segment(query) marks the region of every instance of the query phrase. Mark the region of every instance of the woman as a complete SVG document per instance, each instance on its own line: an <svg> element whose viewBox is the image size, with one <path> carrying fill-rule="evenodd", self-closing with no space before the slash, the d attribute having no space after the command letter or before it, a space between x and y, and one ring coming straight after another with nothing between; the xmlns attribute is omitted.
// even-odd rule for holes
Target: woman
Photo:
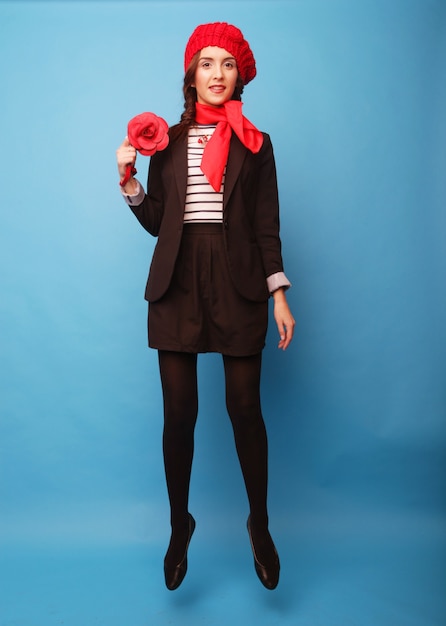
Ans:
<svg viewBox="0 0 446 626"><path fill-rule="evenodd" d="M171 540L163 563L167 589L177 589L187 572L187 550L196 524L188 509L189 488L198 405L197 392L197 353L220 352L224 363L227 409L231 420L250 507L247 525L257 574L265 588L273 589L278 585L280 567L279 558L268 528L267 495L267 437L260 405L261 356L267 329L268 301L271 294L274 299L274 314L280 337L278 347L285 350L291 342L295 323L287 303L285 292L290 285L283 271L279 233L278 197L274 158L269 136L257 130L241 113L241 96L244 86L256 76L255 60L248 43L239 29L227 23L202 24L194 30L186 46L184 87L185 107L180 123L169 129L169 146L151 157L147 193L133 176L122 187L124 198L143 227L158 239L151 265L145 296L149 303L148 333L150 347L158 350L164 405L163 453L171 513ZM117 151L118 170L123 180L127 166L135 163L136 151L127 138Z"/></svg>

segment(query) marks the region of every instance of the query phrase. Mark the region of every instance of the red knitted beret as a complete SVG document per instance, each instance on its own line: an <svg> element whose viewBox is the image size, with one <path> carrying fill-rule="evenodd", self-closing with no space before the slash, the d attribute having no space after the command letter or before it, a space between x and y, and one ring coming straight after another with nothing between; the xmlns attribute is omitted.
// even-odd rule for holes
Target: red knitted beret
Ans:
<svg viewBox="0 0 446 626"><path fill-rule="evenodd" d="M202 49L208 46L217 46L223 48L232 54L236 61L238 71L245 85L251 81L256 75L256 70L255 59L247 41L245 40L241 31L236 27L224 22L216 22L207 24L199 25L194 31L190 37L186 46L185 53L185 71L186 71L194 55Z"/></svg>

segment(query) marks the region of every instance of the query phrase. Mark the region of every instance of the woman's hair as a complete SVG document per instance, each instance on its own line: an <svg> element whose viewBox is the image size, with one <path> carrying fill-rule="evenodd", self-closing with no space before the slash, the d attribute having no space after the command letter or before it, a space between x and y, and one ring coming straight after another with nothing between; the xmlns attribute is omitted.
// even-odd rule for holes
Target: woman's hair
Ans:
<svg viewBox="0 0 446 626"><path fill-rule="evenodd" d="M197 95L196 88L191 86L195 79L195 75L200 55L200 50L193 57L185 73L183 86L184 104L184 110L181 116L179 124L174 127L170 132L170 136L173 141L187 136L190 127L195 124L195 105L197 101ZM238 75L235 88L231 100L236 100L240 101L244 85L240 75Z"/></svg>

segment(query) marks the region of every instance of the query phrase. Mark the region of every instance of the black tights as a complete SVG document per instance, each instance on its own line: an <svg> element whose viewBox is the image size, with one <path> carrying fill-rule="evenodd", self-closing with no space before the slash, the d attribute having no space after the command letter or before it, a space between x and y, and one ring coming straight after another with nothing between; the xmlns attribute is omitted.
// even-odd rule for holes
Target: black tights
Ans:
<svg viewBox="0 0 446 626"><path fill-rule="evenodd" d="M183 536L188 527L188 503L190 478L194 448L194 431L198 410L197 373L197 355L179 352L159 351L159 362L164 402L164 416L163 449L166 479L171 511L171 521L173 533L177 529ZM268 524L267 507L267 437L260 404L260 388L261 354L247 357L237 357L223 356L226 385L226 404L233 428L237 452L243 475L250 507L252 525L266 530Z"/></svg>

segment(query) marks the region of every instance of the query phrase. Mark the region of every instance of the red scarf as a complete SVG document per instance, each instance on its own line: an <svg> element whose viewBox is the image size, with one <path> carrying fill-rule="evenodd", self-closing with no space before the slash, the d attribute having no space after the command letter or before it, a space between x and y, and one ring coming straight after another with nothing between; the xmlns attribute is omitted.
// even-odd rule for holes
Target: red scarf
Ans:
<svg viewBox="0 0 446 626"><path fill-rule="evenodd" d="M215 191L220 191L224 170L227 162L232 131L233 130L244 146L254 153L259 152L263 142L263 135L247 118L242 115L242 105L241 101L229 100L220 107L217 107L196 103L196 123L201 124L218 124L211 138L205 147L201 164L202 171Z"/></svg>

